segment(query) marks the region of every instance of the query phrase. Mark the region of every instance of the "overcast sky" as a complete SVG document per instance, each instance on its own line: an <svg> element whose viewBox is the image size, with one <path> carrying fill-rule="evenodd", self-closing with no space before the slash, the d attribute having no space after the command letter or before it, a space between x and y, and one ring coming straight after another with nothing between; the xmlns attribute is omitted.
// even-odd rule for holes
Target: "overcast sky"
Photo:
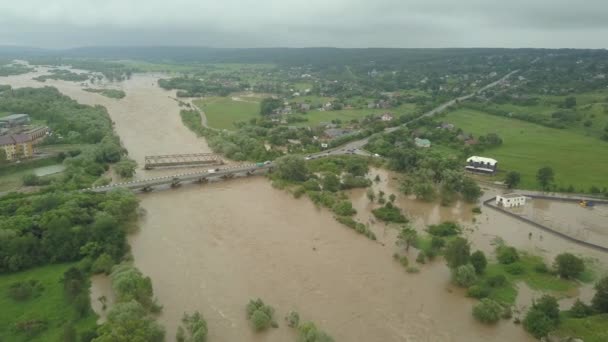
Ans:
<svg viewBox="0 0 608 342"><path fill-rule="evenodd" d="M299 47L322 46L351 47L535 47L608 48L608 0L264 0L0 0L0 45L20 45L59 48L93 45L178 45L224 47Z"/></svg>

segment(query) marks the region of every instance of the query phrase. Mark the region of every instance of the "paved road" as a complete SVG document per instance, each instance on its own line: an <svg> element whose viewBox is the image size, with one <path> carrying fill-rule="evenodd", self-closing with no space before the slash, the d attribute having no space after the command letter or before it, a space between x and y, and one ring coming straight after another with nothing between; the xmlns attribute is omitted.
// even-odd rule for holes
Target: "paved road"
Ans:
<svg viewBox="0 0 608 342"><path fill-rule="evenodd" d="M467 95L456 98L444 103L414 119L411 120L398 126L386 128L383 133L388 133L393 132L400 128L424 118L433 116L444 111L458 102L464 101L482 92L498 85L519 71L518 69L507 74L500 79L485 86L474 92ZM371 154L361 149L369 142L370 137L350 142L344 145L321 152L310 155L311 158L317 158L326 155L336 155L348 153L365 155L369 155Z"/></svg>

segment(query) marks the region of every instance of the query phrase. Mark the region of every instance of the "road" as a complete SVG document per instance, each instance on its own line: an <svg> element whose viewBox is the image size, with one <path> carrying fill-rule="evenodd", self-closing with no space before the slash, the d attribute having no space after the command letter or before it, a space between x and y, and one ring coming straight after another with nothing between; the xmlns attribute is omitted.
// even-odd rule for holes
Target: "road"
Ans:
<svg viewBox="0 0 608 342"><path fill-rule="evenodd" d="M500 84L520 70L514 70L498 80L488 84L474 92L467 95L456 98L444 103L414 119L411 120L398 126L386 128L383 133L391 133L402 127L427 117L431 117L446 110L448 108L459 102L464 101L484 91L494 87ZM344 145L321 152L309 155L310 158L317 158L322 156L343 154L348 153L364 155L370 155L370 153L362 150L362 149L369 141L370 137L350 142Z"/></svg>

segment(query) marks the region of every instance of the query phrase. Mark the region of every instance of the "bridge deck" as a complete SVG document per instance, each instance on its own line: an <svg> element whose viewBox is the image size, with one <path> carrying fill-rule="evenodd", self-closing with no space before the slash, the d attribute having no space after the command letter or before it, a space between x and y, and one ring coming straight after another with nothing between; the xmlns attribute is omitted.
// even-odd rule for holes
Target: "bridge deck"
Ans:
<svg viewBox="0 0 608 342"><path fill-rule="evenodd" d="M215 171L205 171L186 173L168 176L159 177L132 181L85 189L83 191L103 192L107 192L117 188L124 188L133 190L140 189L144 189L160 185L173 184L178 184L182 182L197 181L214 177L231 176L238 174L247 173L252 174L258 171L267 170L272 168L272 165L265 165L247 164L222 168Z"/></svg>
<svg viewBox="0 0 608 342"><path fill-rule="evenodd" d="M223 160L218 155L209 153L196 153L192 154L181 154L165 155L145 156L145 163L144 165L145 169L150 169L158 167L181 166L208 165L219 165L223 164Z"/></svg>

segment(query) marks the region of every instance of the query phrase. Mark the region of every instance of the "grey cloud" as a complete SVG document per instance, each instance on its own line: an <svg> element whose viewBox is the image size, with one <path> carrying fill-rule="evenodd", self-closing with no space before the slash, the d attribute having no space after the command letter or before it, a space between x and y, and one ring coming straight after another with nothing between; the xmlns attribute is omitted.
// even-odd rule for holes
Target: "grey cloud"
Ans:
<svg viewBox="0 0 608 342"><path fill-rule="evenodd" d="M308 46L373 47L575 47L605 48L608 29L608 2L604 0L585 0L582 4L561 0L299 0L93 0L22 0L0 2L0 44L33 45L47 47L67 47L87 45L201 45L221 47Z"/></svg>

